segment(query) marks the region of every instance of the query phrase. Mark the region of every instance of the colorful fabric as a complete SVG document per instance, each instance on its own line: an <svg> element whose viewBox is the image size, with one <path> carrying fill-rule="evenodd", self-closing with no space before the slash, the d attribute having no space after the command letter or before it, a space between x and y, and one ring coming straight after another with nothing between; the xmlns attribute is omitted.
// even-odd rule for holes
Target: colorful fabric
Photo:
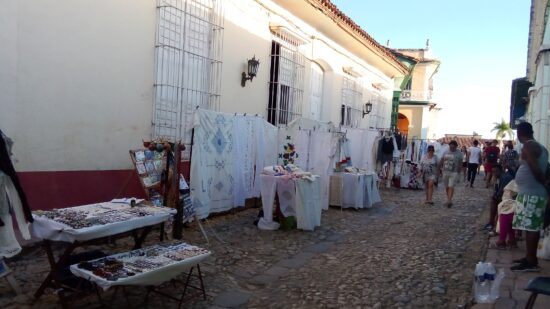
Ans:
<svg viewBox="0 0 550 309"><path fill-rule="evenodd" d="M515 215L513 221L513 228L516 229L528 231L539 231L543 229L545 211L547 203L547 198L533 195L527 195L519 193L516 199L517 202Z"/></svg>

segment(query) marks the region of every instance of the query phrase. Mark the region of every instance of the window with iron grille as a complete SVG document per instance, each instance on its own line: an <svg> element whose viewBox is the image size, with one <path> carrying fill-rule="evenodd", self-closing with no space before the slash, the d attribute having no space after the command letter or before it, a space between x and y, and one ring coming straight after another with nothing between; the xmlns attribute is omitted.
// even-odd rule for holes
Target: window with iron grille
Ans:
<svg viewBox="0 0 550 309"><path fill-rule="evenodd" d="M371 97L371 101L373 105L371 113L368 115L374 120L370 120L370 126L378 128L382 128L386 129L390 126L386 121L388 113L388 109L389 103L382 95L378 93L374 93Z"/></svg>
<svg viewBox="0 0 550 309"><path fill-rule="evenodd" d="M304 89L304 74L305 62L304 57L298 50L298 43L287 37L281 34L277 34L271 46L271 58L268 109L268 121L274 125L284 125L301 116L302 105Z"/></svg>
<svg viewBox="0 0 550 309"><path fill-rule="evenodd" d="M172 141L180 141L188 145L190 144L194 113L197 107L215 110L219 109L221 81L223 34L223 15L222 0L157 0L157 26L155 48L155 56L156 72L155 76L152 133L154 138L162 137Z"/></svg>
<svg viewBox="0 0 550 309"><path fill-rule="evenodd" d="M340 124L346 127L358 127L362 116L361 104L362 100L362 88L360 84L354 79L348 77L344 77L342 87L341 119Z"/></svg>

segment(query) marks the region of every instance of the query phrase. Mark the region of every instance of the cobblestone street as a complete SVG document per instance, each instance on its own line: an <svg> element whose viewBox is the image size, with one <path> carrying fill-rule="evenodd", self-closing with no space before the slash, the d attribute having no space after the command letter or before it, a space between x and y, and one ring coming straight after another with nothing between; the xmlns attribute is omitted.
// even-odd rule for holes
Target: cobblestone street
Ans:
<svg viewBox="0 0 550 309"><path fill-rule="evenodd" d="M294 231L262 231L252 224L258 213L258 209L251 209L212 218L203 224L210 241L207 245L196 224L185 230L184 240L211 250L214 254L201 266L205 280L207 301L197 297L186 302L185 308L217 308L232 307L255 308L378 308L401 307L457 308L467 304L471 298L472 274L476 262L482 259L487 240L484 233L477 231L483 222L489 191L479 185L472 189L458 185L453 208L445 208L444 188L437 188L435 195L436 206L424 206L424 191L381 189L383 202L368 210L342 210L334 207L323 213L322 226L313 232ZM15 298L4 280L0 281L0 308L20 308L34 305L28 300L46 275L48 268L45 255L39 246L27 248L16 260L9 263L26 294ZM33 307L52 308L56 306L56 296L49 290ZM108 252L129 250L131 241L125 240L113 245L99 247ZM143 289L130 289L129 300L135 307L143 301ZM149 307L161 306L172 307L176 303L150 296ZM74 305L80 308L97 307L97 298L91 296ZM158 234L150 235L147 244L156 243ZM124 297L118 297L114 303L124 307ZM170 285L165 291L176 294Z"/></svg>

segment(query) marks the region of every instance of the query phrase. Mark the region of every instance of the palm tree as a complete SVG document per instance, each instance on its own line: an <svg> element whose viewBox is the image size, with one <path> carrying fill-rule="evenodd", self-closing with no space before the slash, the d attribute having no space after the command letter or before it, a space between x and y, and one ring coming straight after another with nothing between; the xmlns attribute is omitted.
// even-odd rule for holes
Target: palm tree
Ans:
<svg viewBox="0 0 550 309"><path fill-rule="evenodd" d="M509 136L512 141L514 138L514 133L509 123L502 119L500 123L497 122L493 123L495 125L491 132L496 131L496 137L498 140L502 140L507 134Z"/></svg>

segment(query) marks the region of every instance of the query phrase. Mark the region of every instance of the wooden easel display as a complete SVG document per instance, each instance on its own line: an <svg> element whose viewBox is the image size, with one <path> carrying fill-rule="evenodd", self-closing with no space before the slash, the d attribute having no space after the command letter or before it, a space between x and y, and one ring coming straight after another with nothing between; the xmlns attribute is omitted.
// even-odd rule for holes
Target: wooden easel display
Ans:
<svg viewBox="0 0 550 309"><path fill-rule="evenodd" d="M181 159L181 153L185 148L182 144L176 143L172 143L162 140L156 140L148 142L143 142L145 149L135 150L130 150L130 156L148 200L157 206L165 206L177 209L177 213L174 219L173 232L173 237L177 239L182 239L183 219L190 219L184 216L184 195L180 194L179 185L179 166Z"/></svg>
<svg viewBox="0 0 550 309"><path fill-rule="evenodd" d="M158 206L162 206L164 202L164 197L166 190L164 187L166 185L166 181L163 182L167 168L168 151L163 144L155 143L153 148L152 146L152 142L149 142L149 147L145 149L134 150L130 150L130 156L135 169L138 175L146 196L149 201ZM148 142L144 142L145 145Z"/></svg>

